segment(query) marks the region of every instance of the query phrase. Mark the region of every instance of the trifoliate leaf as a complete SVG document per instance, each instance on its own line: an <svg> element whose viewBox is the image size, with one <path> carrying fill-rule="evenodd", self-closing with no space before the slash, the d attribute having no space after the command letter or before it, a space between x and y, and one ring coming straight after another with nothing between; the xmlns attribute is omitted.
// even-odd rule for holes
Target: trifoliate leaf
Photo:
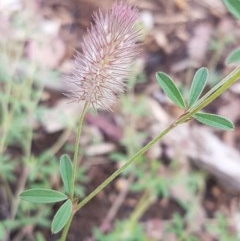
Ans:
<svg viewBox="0 0 240 241"><path fill-rule="evenodd" d="M72 213L72 201L70 200L68 200L59 208L54 217L51 226L51 230L53 234L57 233L62 230L62 229L66 224L70 217Z"/></svg>
<svg viewBox="0 0 240 241"><path fill-rule="evenodd" d="M192 116L196 119L196 120L206 125L214 127L219 129L226 130L232 130L234 127L233 123L227 119L221 116L213 114L203 113L197 113Z"/></svg>
<svg viewBox="0 0 240 241"><path fill-rule="evenodd" d="M207 79L208 75L208 69L203 67L196 71L195 75L194 76L190 90L189 97L188 106L191 107L197 101L203 90L206 84Z"/></svg>
<svg viewBox="0 0 240 241"><path fill-rule="evenodd" d="M185 108L185 104L181 93L178 88L173 81L169 76L162 72L158 72L157 74L156 72L156 78L161 87L166 95L179 107L184 109Z"/></svg>

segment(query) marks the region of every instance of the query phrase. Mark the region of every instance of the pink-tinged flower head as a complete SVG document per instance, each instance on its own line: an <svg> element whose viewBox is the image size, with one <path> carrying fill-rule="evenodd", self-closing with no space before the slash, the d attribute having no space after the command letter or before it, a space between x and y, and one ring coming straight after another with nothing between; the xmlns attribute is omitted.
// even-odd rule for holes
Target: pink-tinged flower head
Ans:
<svg viewBox="0 0 240 241"><path fill-rule="evenodd" d="M139 31L135 29L135 24L138 17L138 10L122 3L115 3L110 11L108 11L104 16L101 11L94 14L95 25L91 25L86 36L84 37L81 45L82 49L82 52L78 54L75 60L75 68L72 80L74 87L70 91L70 96L73 100L78 102L84 100L90 103L95 108L99 107L109 109L117 100L117 95L125 90L125 80L129 74L129 66L138 53L136 46L136 42L139 36Z"/></svg>

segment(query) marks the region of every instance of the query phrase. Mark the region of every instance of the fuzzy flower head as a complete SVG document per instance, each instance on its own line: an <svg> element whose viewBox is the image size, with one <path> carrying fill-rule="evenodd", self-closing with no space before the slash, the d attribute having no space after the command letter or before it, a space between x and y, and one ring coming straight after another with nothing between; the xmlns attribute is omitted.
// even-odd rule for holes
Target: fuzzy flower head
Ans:
<svg viewBox="0 0 240 241"><path fill-rule="evenodd" d="M73 84L69 95L72 100L78 102L82 100L91 104L93 108L111 109L111 107L117 100L117 95L125 90L125 81L129 73L129 67L134 57L138 54L136 42L139 36L139 31L135 29L135 24L138 17L138 10L121 2L114 4L112 9L103 15L101 11L94 13L94 17L95 25L91 25L90 30L89 28L87 34L83 39L82 46L82 52L77 54L75 61L75 66L73 75L71 79L72 84Z"/></svg>

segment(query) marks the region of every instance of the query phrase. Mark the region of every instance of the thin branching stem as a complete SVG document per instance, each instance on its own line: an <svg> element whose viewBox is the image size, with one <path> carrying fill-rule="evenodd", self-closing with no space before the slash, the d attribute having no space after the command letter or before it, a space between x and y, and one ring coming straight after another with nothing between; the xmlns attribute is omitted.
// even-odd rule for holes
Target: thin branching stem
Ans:
<svg viewBox="0 0 240 241"><path fill-rule="evenodd" d="M84 205L85 205L94 197L101 191L110 183L120 174L129 166L134 162L140 158L146 151L156 143L169 132L175 127L175 122L170 125L156 137L153 139L146 145L135 154L121 167L117 170L110 176L101 184L92 192L81 201L77 206L77 210L81 209Z"/></svg>
<svg viewBox="0 0 240 241"><path fill-rule="evenodd" d="M71 182L70 193L70 197L73 203L75 186L76 175L78 164L79 145L80 139L81 134L83 125L83 121L88 109L90 103L86 102L85 101L83 109L80 116L77 127L77 134L75 142L74 154L73 165L73 173ZM72 214L64 228L61 236L60 241L65 241L71 224L74 215L72 212Z"/></svg>
<svg viewBox="0 0 240 241"><path fill-rule="evenodd" d="M148 150L162 138L169 132L173 129L178 125L184 123L188 121L192 118L195 113L199 111L210 103L218 97L227 89L232 85L238 80L240 79L240 67L238 67L235 69L212 89L203 96L193 107L188 110L175 121L171 124L157 136L153 139L135 154L121 167L117 170L110 176L104 181L93 191L80 202L77 206L77 210L80 210L84 206L108 185L119 175L129 166L136 161Z"/></svg>
<svg viewBox="0 0 240 241"><path fill-rule="evenodd" d="M176 127L180 124L184 123L190 120L193 116L196 113L206 106L218 97L227 89L239 79L240 79L240 66L234 70L213 88L203 96L200 100L196 102L196 104L180 116L171 124L166 128L158 135L137 152L121 167L112 174L104 181L94 190L81 201L77 205L76 209L73 211L78 211L107 186L128 167L136 161L140 159L141 156L160 140L167 134ZM74 175L72 180L71 195L72 201L73 199L75 179L77 167L77 162L79 141L81 132L83 119L87 109L88 105L86 102L78 124L78 131L76 140L74 157L73 170ZM73 216L73 214L68 221L63 231L60 241L65 241L68 232ZM144 210L149 203L147 202L140 208Z"/></svg>
<svg viewBox="0 0 240 241"><path fill-rule="evenodd" d="M79 148L79 144L82 128L83 124L83 120L88 108L89 104L88 102L85 102L84 106L79 119L77 129L77 134L75 142L74 154L73 165L73 173L71 183L70 193L70 197L73 201L74 195L74 189L76 176L78 161Z"/></svg>

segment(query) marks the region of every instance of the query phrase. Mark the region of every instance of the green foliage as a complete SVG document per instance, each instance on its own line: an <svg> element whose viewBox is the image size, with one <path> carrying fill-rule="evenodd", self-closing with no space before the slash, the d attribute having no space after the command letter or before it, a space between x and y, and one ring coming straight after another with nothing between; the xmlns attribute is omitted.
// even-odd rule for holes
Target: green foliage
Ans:
<svg viewBox="0 0 240 241"><path fill-rule="evenodd" d="M35 240L38 241L46 241L46 240L43 235L39 232L38 231L35 235Z"/></svg>
<svg viewBox="0 0 240 241"><path fill-rule="evenodd" d="M11 183L15 181L16 177L15 179L14 172L15 164L12 160L11 162L11 158L10 156L6 154L7 155L2 154L4 155L0 155L0 164L1 162L0 169L0 176Z"/></svg>
<svg viewBox="0 0 240 241"><path fill-rule="evenodd" d="M228 56L225 62L227 63L225 64L238 65L240 64L240 48L233 50Z"/></svg>
<svg viewBox="0 0 240 241"><path fill-rule="evenodd" d="M185 228L185 223L183 218L177 213L173 215L173 218L169 225L168 224L167 231L170 233L174 233L177 239L177 240L182 241L200 241L197 237L193 235L188 233Z"/></svg>
<svg viewBox="0 0 240 241"><path fill-rule="evenodd" d="M156 78L161 87L167 96L179 107L184 109L185 107L186 106L181 93L178 88L170 77L166 74L162 72L158 72L157 74L156 72Z"/></svg>
<svg viewBox="0 0 240 241"><path fill-rule="evenodd" d="M240 19L240 7L239 0L223 0L225 4L229 11L235 18Z"/></svg>
<svg viewBox="0 0 240 241"><path fill-rule="evenodd" d="M54 176L55 174L57 177L58 173L57 172L53 172L53 170L57 170L58 168L58 161L56 157L55 157L47 151L39 154L39 156L32 156L30 160L27 160L25 164L29 170L31 170L28 177L30 182L29 187L30 185L32 189L34 187L40 188L44 188L49 187L49 181L48 183L49 178Z"/></svg>
<svg viewBox="0 0 240 241"><path fill-rule="evenodd" d="M216 240L223 241L239 241L239 238L237 234L234 234L234 232L231 232L229 226L228 227L228 222L226 218L223 214L219 213L216 214L216 219L213 220L215 221L209 221L207 225L207 228L209 232L213 234L218 236L218 239Z"/></svg>
<svg viewBox="0 0 240 241"><path fill-rule="evenodd" d="M0 142L0 181L12 183L6 187L8 195L6 200L9 205L9 214L10 218L0 223L0 239L4 239L6 230L17 236L24 226L31 225L35 231L39 227L49 228L51 211L42 205L37 206L27 202L19 202L18 191L23 189L27 186L38 187L23 192L20 196L23 200L40 203L52 203L66 200L59 208L53 219L51 229L53 233L59 232L70 218L72 213L72 202L64 193L48 189L50 177L59 177L57 170L57 161L54 153L48 150L39 154L32 153L33 125L34 121L39 120L46 108L38 107L43 88L38 80L44 79L43 72L48 76L57 74L44 71L18 56L22 56L23 45L9 43L10 54L1 50L0 59L0 84L2 91L0 98L0 131L1 135ZM169 176L158 175L161 165L157 161L149 161L142 156L138 158L137 167L131 169L136 182L132 185L131 190L148 193L153 196L168 197L170 187L176 182L180 182L180 177L173 177L170 182ZM136 99L133 93L122 101L126 121L123 123L131 123L124 128L124 137L122 143L127 153L121 154L114 153L117 158L126 161L143 145L147 135L139 130L136 123L146 116L144 98ZM99 231L95 231L96 238L101 241L114 240L145 241L149 240L140 224L129 221L119 221L111 234L103 234ZM156 74L157 80L165 93L177 106L183 109L187 107L178 88L169 76L161 72ZM189 95L188 107L193 107L204 89L207 79L208 72L206 68L201 68L195 74ZM193 117L205 124L226 130L233 129L231 122L222 117L211 114L197 113ZM60 173L66 193L69 194L72 176L72 164L70 158L64 154L60 159ZM185 230L186 224L183 217L174 216L170 230L177 236L178 240L191 241L197 239ZM188 175L186 183L187 190L195 193L198 186L198 180ZM239 18L239 1L224 1L231 12ZM231 237L227 231L226 223L220 220L218 233L224 241ZM228 63L239 63L239 49L227 58ZM80 169L77 173L77 180L86 181L85 169ZM39 232L34 232L32 239L39 241L46 240ZM13 19L20 30L27 24L19 20L14 15ZM75 190L78 195L83 196L83 189L81 185L76 185ZM11 153L11 146L18 149L17 157ZM133 90L136 79L129 84L131 90ZM20 187L16 180L26 180ZM144 78L139 75L139 79Z"/></svg>
<svg viewBox="0 0 240 241"><path fill-rule="evenodd" d="M206 84L207 79L208 75L208 72L207 68L200 68L195 74L193 80L190 91L188 104L189 109L193 108L194 104L199 102L197 102L197 101L203 90ZM157 73L156 76L157 80L160 84L164 91L171 100L178 106L183 108L184 103L180 92L177 87L174 83L170 78L170 77L163 73ZM233 123L225 118L221 116L213 114L204 113L200 113L196 112L193 116L196 120L206 125L220 129L225 130L232 130L234 127Z"/></svg>
<svg viewBox="0 0 240 241"><path fill-rule="evenodd" d="M96 229L93 231L95 239L98 241L111 241L115 240L120 241L149 241L149 239L145 234L143 228L140 224L131 222L128 220L124 220L122 221L117 221L114 228L111 233L106 234L101 232L100 230Z"/></svg>
<svg viewBox="0 0 240 241"><path fill-rule="evenodd" d="M198 121L206 125L220 129L225 130L232 130L234 127L233 123L225 118L221 116L213 114L203 113L195 113L193 117Z"/></svg>
<svg viewBox="0 0 240 241"><path fill-rule="evenodd" d="M122 114L124 121L129 123L123 126L123 136L121 139L120 144L125 148L125 152L114 152L110 154L110 158L114 161L120 162L121 164L125 162L141 147L146 137L146 133L138 130L138 123L147 116L146 105L146 99L142 96L136 96L132 93L133 89L131 84L130 88L128 85L127 95L123 95L121 98ZM129 175L129 173L133 173L135 175L136 168L132 166L127 169L122 175ZM140 158L138 163L140 167L143 162L144 158Z"/></svg>
<svg viewBox="0 0 240 241"><path fill-rule="evenodd" d="M195 102L197 101L203 90L206 84L208 75L208 71L207 68L203 68L205 67L198 69L194 76L191 87L189 95L188 106L191 107L192 107Z"/></svg>
<svg viewBox="0 0 240 241"><path fill-rule="evenodd" d="M57 170L57 162L54 162L53 155L48 155L48 157L41 160L38 156L31 153L32 147L33 130L36 116L39 111L38 104L42 93L43 87L39 82L35 82L36 65L24 59L22 53L24 42L9 41L5 46L0 41L0 84L1 88L0 101L0 175L2 185L1 192L3 195L3 205L6 205L7 218L1 221L4 232L0 231L0 240L5 240L5 235L9 233L14 240L25 226L30 225L34 228L49 228L50 224L49 220L51 211L42 205L37 206L26 202L21 202L18 193L28 185L44 188L49 186L49 177L54 175L53 170Z"/></svg>
<svg viewBox="0 0 240 241"><path fill-rule="evenodd" d="M68 194L70 193L72 177L72 164L71 160L69 156L65 154L66 155L62 155L60 159L60 172L61 176L64 186L66 193Z"/></svg>
<svg viewBox="0 0 240 241"><path fill-rule="evenodd" d="M57 159L50 145L48 150L43 150L39 153L31 153L35 125L49 109L43 106L39 106L39 102L43 91L42 79L56 78L48 70L41 68L21 57L23 48L20 43L12 43L3 47L0 42L0 84L1 88L0 101L0 178L3 185L1 190L4 195L4 202L8 204L7 214L9 217L2 221L2 230L0 230L0 240L5 240L5 236L8 232L13 239L19 235L24 227L30 225L37 230L40 228L49 229L52 210L43 205L35 205L31 203L20 201L19 191L28 187L37 188L32 193L27 191L21 194L23 199L40 203L53 202L67 199L66 195L61 192L60 197L50 197L48 193L39 192L39 190L49 188L49 180L57 180L59 176ZM80 181L86 179L85 170L82 169L76 174ZM80 196L84 196L83 186L79 184L75 191ZM42 241L45 238L38 232L34 232L34 240Z"/></svg>
<svg viewBox="0 0 240 241"><path fill-rule="evenodd" d="M137 178L136 182L131 185L131 190L134 192L146 191L147 190L158 197L163 197L167 198L169 195L169 189L173 182L173 180L166 176L159 176L159 168L160 170L162 164L157 160L155 160L151 162L150 163L145 161L142 162L140 167L136 170L135 171Z"/></svg>
<svg viewBox="0 0 240 241"><path fill-rule="evenodd" d="M142 117L146 116L146 101L144 97L134 97L129 94L126 98L126 96L123 96L121 99L122 113L123 111L124 115L129 115L131 114L134 119L138 117Z"/></svg>
<svg viewBox="0 0 240 241"><path fill-rule="evenodd" d="M84 197L85 195L85 188L84 184L87 183L88 179L87 177L87 173L88 169L86 167L82 167L78 169L76 176L76 178L78 185L75 186L75 192L78 197Z"/></svg>
<svg viewBox="0 0 240 241"><path fill-rule="evenodd" d="M24 191L20 194L21 199L27 201L38 203L53 203L62 201L67 199L68 198L65 194L54 190L46 189L40 189L34 188L36 189L31 189Z"/></svg>
<svg viewBox="0 0 240 241"><path fill-rule="evenodd" d="M31 203L28 203L28 204L25 209L26 210L22 210L22 204L20 208L19 208L17 217L13 220L3 220L2 223L4 230L5 228L5 232L10 231L13 233L17 232L22 229L22 227L30 226L44 228L49 228L50 224L49 220L50 218L49 213L50 215L50 210L45 207L42 205L37 207L32 205L29 204ZM34 217L30 217L27 213L31 210L34 211ZM29 206L31 206L32 207L30 209ZM5 239L0 239L3 240Z"/></svg>
<svg viewBox="0 0 240 241"><path fill-rule="evenodd" d="M3 224L4 223L0 223L0 240L3 240L5 235L5 228Z"/></svg>
<svg viewBox="0 0 240 241"><path fill-rule="evenodd" d="M66 224L70 217L72 213L72 201L68 199L58 210L55 215L52 222L51 229L52 233L57 233L62 230L62 229Z"/></svg>

